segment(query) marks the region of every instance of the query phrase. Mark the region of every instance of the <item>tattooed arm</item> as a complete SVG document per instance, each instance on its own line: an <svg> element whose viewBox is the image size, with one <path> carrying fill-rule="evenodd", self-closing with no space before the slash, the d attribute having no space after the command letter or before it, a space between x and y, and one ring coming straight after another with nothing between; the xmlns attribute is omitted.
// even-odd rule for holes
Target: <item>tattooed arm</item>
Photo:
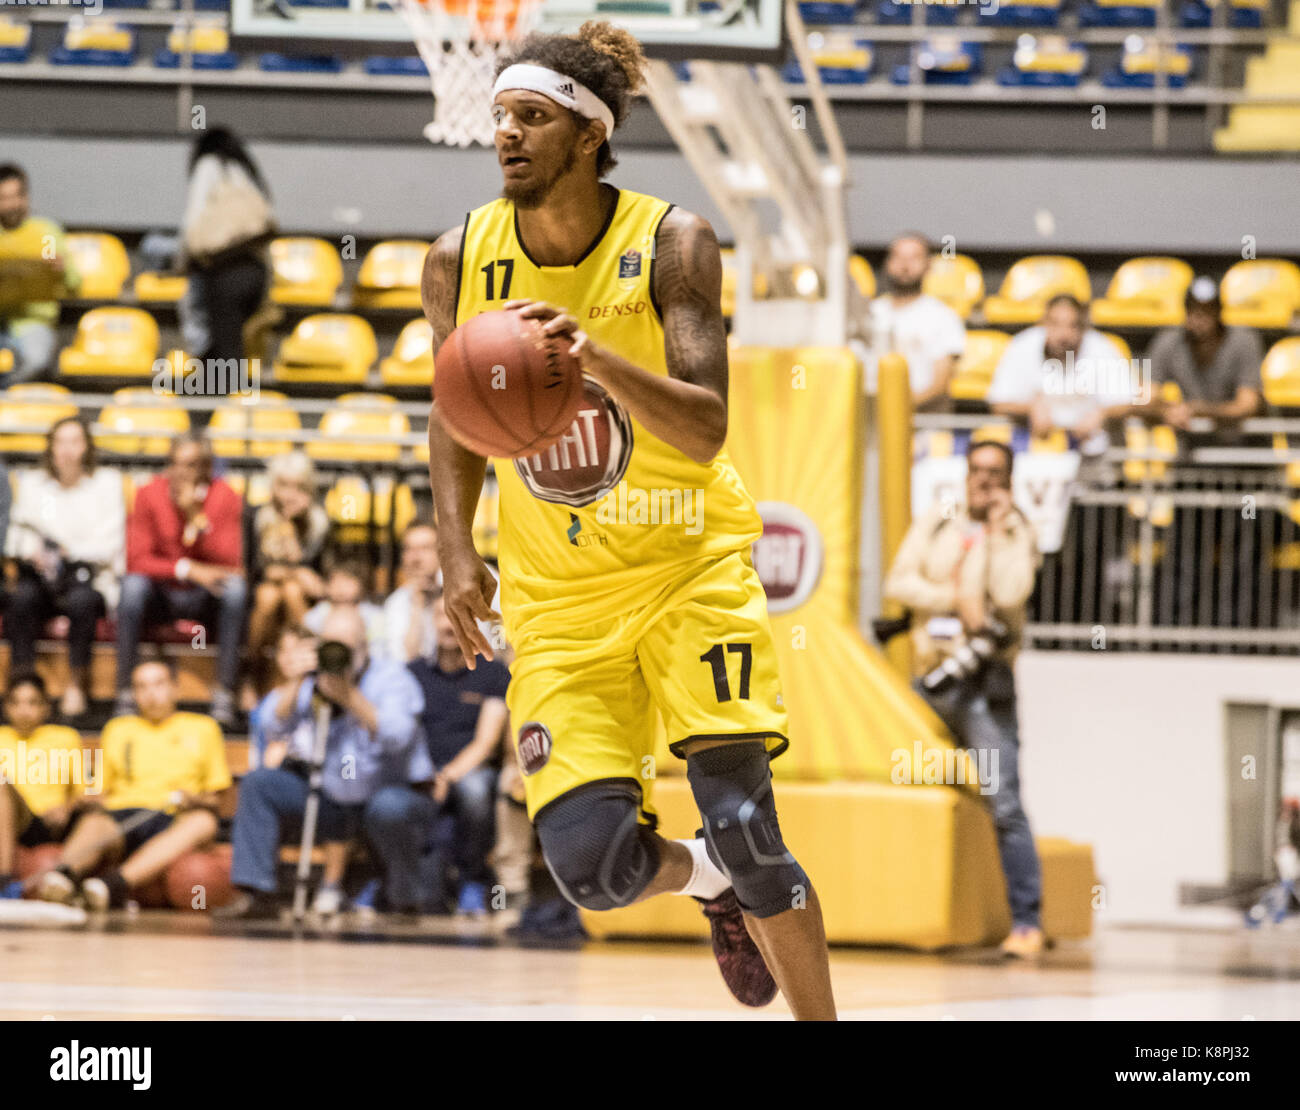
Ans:
<svg viewBox="0 0 1300 1110"><path fill-rule="evenodd" d="M486 460L457 444L444 429L434 402L429 416L430 477L437 525L438 545L444 588L444 606L469 669L474 669L476 653L492 659L492 649L476 621L497 618L490 605L496 590L496 580L475 549L472 538L472 526L486 471ZM424 312L432 327L434 352L455 327L462 227L446 232L434 243L426 257L421 289Z"/></svg>
<svg viewBox="0 0 1300 1110"><path fill-rule="evenodd" d="M652 278L655 297L662 315L668 378L654 374L593 343L571 315L541 302L516 302L528 314L544 320L546 332L568 335L574 339L573 352L581 359L584 371L603 385L651 433L699 463L708 463L722 447L726 437L728 372L726 336L720 307L721 261L716 237L707 220L674 208L661 220L656 239Z"/></svg>

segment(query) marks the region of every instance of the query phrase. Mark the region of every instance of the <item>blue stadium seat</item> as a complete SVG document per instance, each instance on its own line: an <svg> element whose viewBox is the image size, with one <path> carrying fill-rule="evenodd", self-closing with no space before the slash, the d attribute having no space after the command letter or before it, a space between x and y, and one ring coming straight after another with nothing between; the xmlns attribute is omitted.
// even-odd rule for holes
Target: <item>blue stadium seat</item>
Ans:
<svg viewBox="0 0 1300 1110"><path fill-rule="evenodd" d="M1228 25L1234 29L1258 29L1262 27L1264 10L1267 5L1265 0L1233 0L1229 14ZM1202 0L1185 0L1178 12L1179 25L1188 28L1210 28L1213 23L1213 7Z"/></svg>
<svg viewBox="0 0 1300 1110"><path fill-rule="evenodd" d="M912 12L915 5L904 0L880 0L874 22L880 25L906 25L912 23ZM925 5L925 24L931 26L951 26L956 24L959 7L954 4L931 3Z"/></svg>
<svg viewBox="0 0 1300 1110"><path fill-rule="evenodd" d="M919 44L915 51L917 64L921 71L923 83L941 85L969 85L982 73L983 57L982 47L979 43L932 39ZM896 85L907 85L910 78L909 65L896 66L891 76L892 83Z"/></svg>
<svg viewBox="0 0 1300 1110"><path fill-rule="evenodd" d="M188 48L192 67L201 70L232 70L238 66L240 56L229 50L229 36L224 26L209 24L199 24L188 31L184 26L178 26L169 34L167 46L155 53L154 64L156 68L179 68L184 51Z"/></svg>
<svg viewBox="0 0 1300 1110"><path fill-rule="evenodd" d="M386 76L390 75L403 76L429 76L427 68L422 58L418 56L395 57L387 56L377 56L366 59L363 70L369 75Z"/></svg>
<svg viewBox="0 0 1300 1110"><path fill-rule="evenodd" d="M1155 27L1159 0L1125 0L1121 3L1115 3L1110 0L1085 0L1078 9L1079 27Z"/></svg>
<svg viewBox="0 0 1300 1110"><path fill-rule="evenodd" d="M30 56L31 26L30 22L19 22L6 17L0 19L0 63L25 63Z"/></svg>
<svg viewBox="0 0 1300 1110"><path fill-rule="evenodd" d="M110 20L92 20L84 22L70 22L64 36L63 44L51 52L49 60L54 65L80 65L114 67L129 67L134 62L135 48L135 35L128 26L115 24Z"/></svg>
<svg viewBox="0 0 1300 1110"><path fill-rule="evenodd" d="M798 6L801 17L806 25L845 24L852 23L857 5L856 0L800 0Z"/></svg>
<svg viewBox="0 0 1300 1110"><path fill-rule="evenodd" d="M1159 54L1154 44L1149 44L1138 36L1131 36L1126 39L1120 64L1101 76L1102 86L1116 88L1153 88L1155 84ZM1193 52L1191 47L1180 44L1164 55L1163 67L1170 88L1184 88L1193 71Z"/></svg>
<svg viewBox="0 0 1300 1110"><path fill-rule="evenodd" d="M863 85L868 81L874 65L874 53L871 43L864 39L815 33L809 35L809 44L822 82L831 85ZM803 83L804 77L797 59L791 58L781 70L784 81L796 84Z"/></svg>
<svg viewBox="0 0 1300 1110"><path fill-rule="evenodd" d="M997 5L981 6L977 9L976 22L983 26L1039 27L1050 28L1058 25L1063 0L999 0Z"/></svg>
<svg viewBox="0 0 1300 1110"><path fill-rule="evenodd" d="M289 55L277 53L263 53L259 59L259 68L265 72L340 73L343 68L342 58L330 55Z"/></svg>
<svg viewBox="0 0 1300 1110"><path fill-rule="evenodd" d="M1087 68L1088 55L1084 44L1070 42L1063 36L1035 36L1026 34L1019 37L1011 66L1002 68L996 79L999 85L1011 87L1077 87Z"/></svg>

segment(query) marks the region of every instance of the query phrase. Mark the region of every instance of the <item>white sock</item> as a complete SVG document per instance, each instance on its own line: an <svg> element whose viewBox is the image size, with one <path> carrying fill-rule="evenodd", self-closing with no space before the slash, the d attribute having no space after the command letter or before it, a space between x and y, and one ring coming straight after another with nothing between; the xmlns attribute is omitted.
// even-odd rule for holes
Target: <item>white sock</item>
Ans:
<svg viewBox="0 0 1300 1110"><path fill-rule="evenodd" d="M692 856L693 866L689 881L676 893L710 900L716 897L731 886L731 882L723 872L716 866L708 855L704 840L700 838L675 840L675 843L684 845Z"/></svg>

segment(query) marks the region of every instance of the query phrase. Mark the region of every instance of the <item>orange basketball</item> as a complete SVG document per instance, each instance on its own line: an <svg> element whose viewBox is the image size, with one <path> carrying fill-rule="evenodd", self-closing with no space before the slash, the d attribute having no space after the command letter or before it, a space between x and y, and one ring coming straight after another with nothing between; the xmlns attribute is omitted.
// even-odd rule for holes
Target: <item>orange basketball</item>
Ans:
<svg viewBox="0 0 1300 1110"><path fill-rule="evenodd" d="M175 909L207 911L224 906L234 899L235 893L230 881L231 845L221 844L202 851L190 852L173 863L168 869L165 877L168 900Z"/></svg>
<svg viewBox="0 0 1300 1110"><path fill-rule="evenodd" d="M436 355L433 391L439 417L450 435L465 448L483 456L514 458L529 456L546 449L571 431L584 398L584 379L578 361L568 353L568 340L543 338L539 321L524 317L514 310L496 310L476 315L448 335Z"/></svg>

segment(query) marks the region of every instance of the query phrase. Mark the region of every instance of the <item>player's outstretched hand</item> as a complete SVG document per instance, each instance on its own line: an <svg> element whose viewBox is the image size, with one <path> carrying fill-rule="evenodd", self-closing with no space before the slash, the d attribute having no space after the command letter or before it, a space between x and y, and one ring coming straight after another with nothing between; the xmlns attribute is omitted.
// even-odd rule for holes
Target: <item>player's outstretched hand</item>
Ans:
<svg viewBox="0 0 1300 1110"><path fill-rule="evenodd" d="M454 631L468 668L472 670L476 665L476 655L481 654L489 660L494 658L493 649L476 622L500 620L500 615L490 607L497 588L495 577L477 552L471 548L461 553L444 555L441 561L444 609Z"/></svg>

